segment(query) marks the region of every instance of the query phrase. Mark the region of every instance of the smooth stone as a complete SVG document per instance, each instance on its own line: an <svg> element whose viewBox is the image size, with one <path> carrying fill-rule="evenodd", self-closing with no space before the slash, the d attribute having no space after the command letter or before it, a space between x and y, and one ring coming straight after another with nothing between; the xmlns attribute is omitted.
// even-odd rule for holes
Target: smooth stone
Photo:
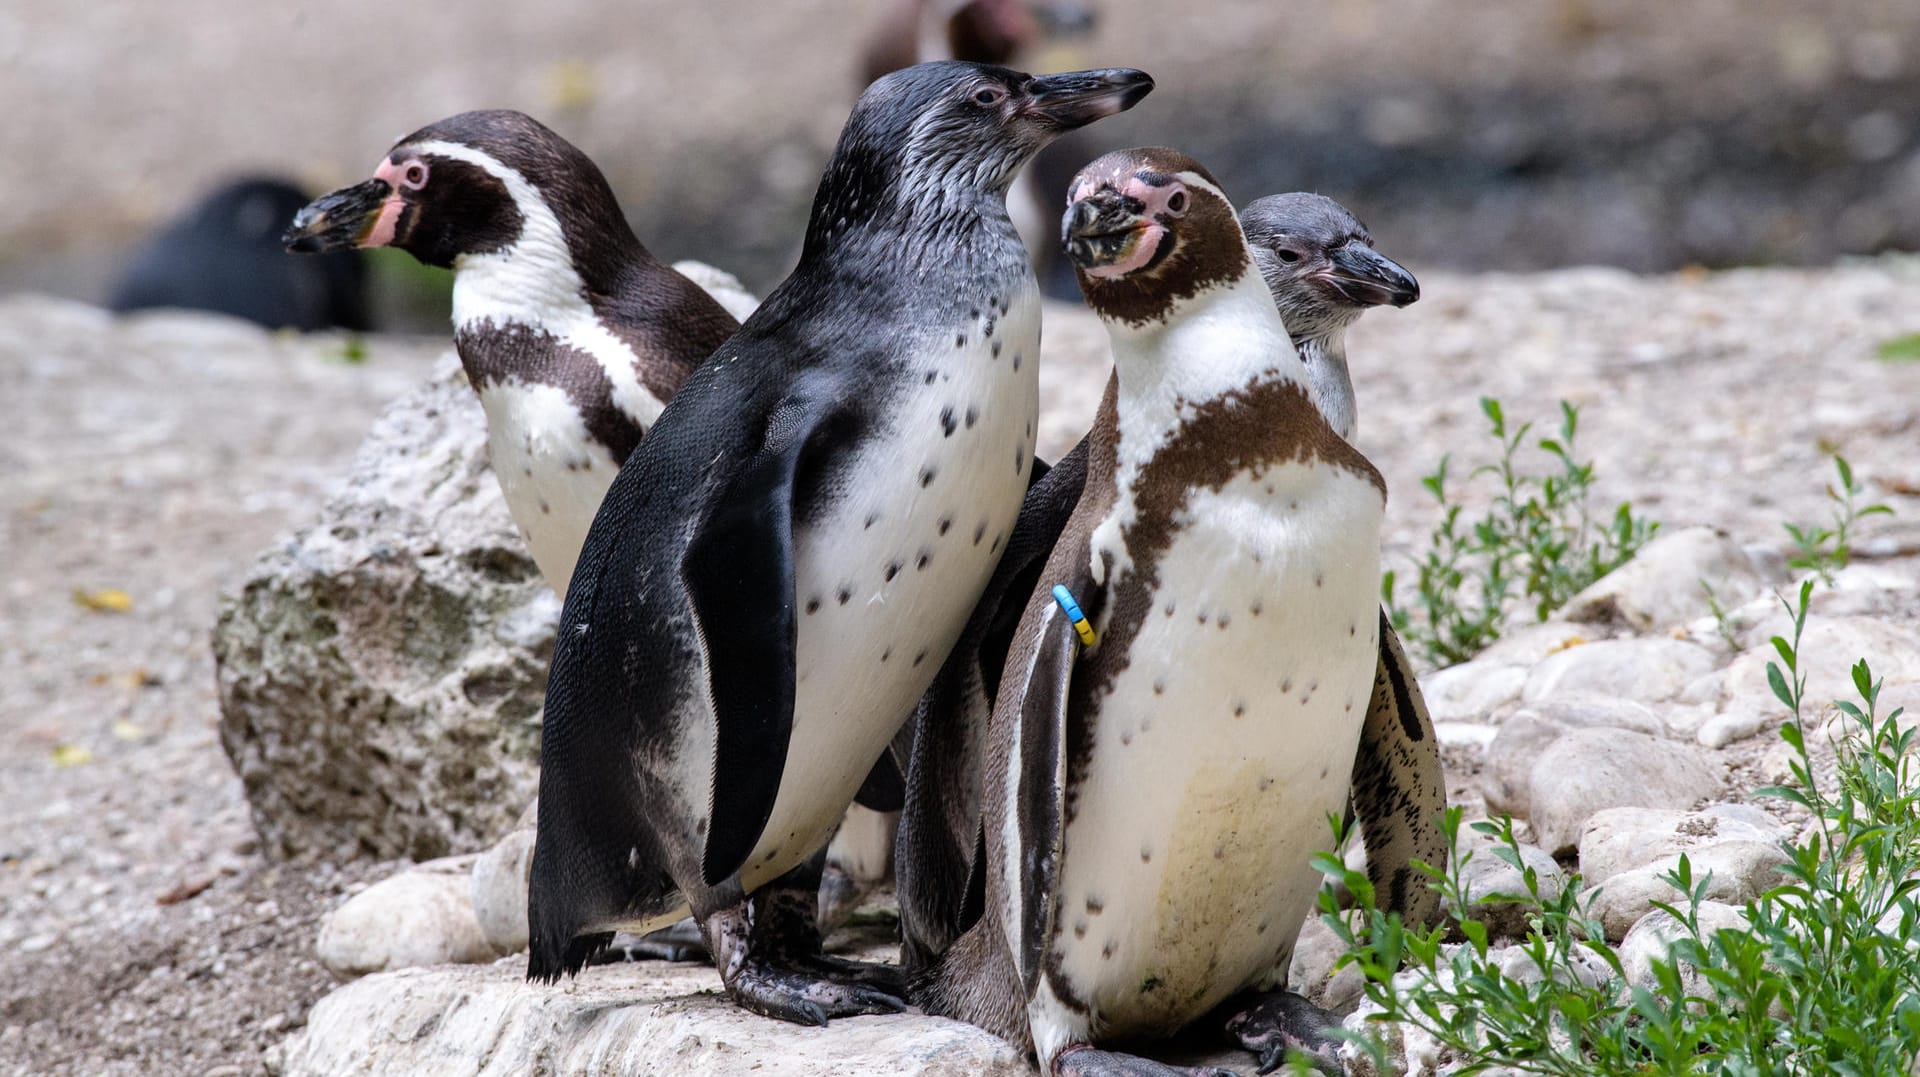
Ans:
<svg viewBox="0 0 1920 1077"><path fill-rule="evenodd" d="M1487 744L1481 788L1489 810L1524 817L1529 814L1533 763L1538 756L1563 733L1576 728L1621 728L1656 736L1666 731L1665 722L1649 708L1636 702L1581 694L1574 694L1522 705L1509 713L1500 724L1498 734Z"/></svg>
<svg viewBox="0 0 1920 1077"><path fill-rule="evenodd" d="M1498 732L1487 747L1481 781L1481 791L1489 811L1525 818L1531 814L1531 775L1535 762L1544 751L1569 730L1564 724L1530 715L1514 715L1498 726Z"/></svg>
<svg viewBox="0 0 1920 1077"><path fill-rule="evenodd" d="M317 957L330 972L344 979L403 968L492 961L499 956L478 922L471 896L471 878L475 856L449 857L417 865L368 887L324 918L317 943Z"/></svg>
<svg viewBox="0 0 1920 1077"><path fill-rule="evenodd" d="M282 1064L285 1077L327 1077L338 1074L449 1074L632 1077L657 1074L752 1073L759 1077L827 1077L842 1074L897 1074L915 1077L1030 1077L1030 1067L1021 1054L995 1036L961 1022L907 1014L839 1018L818 1029L761 1017L744 1010L719 991L719 977L711 967L648 963L596 967L557 985L530 984L524 980L524 962L511 958L488 965L405 970L370 976L337 989L314 1005L305 1028L287 1041Z"/></svg>
<svg viewBox="0 0 1920 1077"><path fill-rule="evenodd" d="M1613 808L1594 813L1579 839L1579 869L1585 885L1598 886L1617 874L1705 846L1734 841L1776 844L1787 837L1788 830L1761 808L1743 804L1716 804L1695 812L1634 807Z"/></svg>
<svg viewBox="0 0 1920 1077"><path fill-rule="evenodd" d="M1720 770L1687 744L1624 730L1576 728L1554 741L1535 761L1529 775L1529 816L1537 843L1554 856L1573 851L1589 819L1602 809L1621 807L1684 808L1719 795L1724 785Z"/></svg>
<svg viewBox="0 0 1920 1077"><path fill-rule="evenodd" d="M1515 664L1529 669L1550 655L1589 641L1595 635L1591 627L1571 624L1561 619L1514 627L1475 656L1475 660L1501 664Z"/></svg>
<svg viewBox="0 0 1920 1077"><path fill-rule="evenodd" d="M1704 886L1703 898L1742 907L1779 880L1777 868L1788 859L1779 846L1742 840L1698 848L1686 854L1695 887ZM1678 867L1678 854L1612 876L1601 885L1591 909L1609 940L1619 941L1632 926L1653 910L1655 901L1683 908L1689 897L1665 878Z"/></svg>
<svg viewBox="0 0 1920 1077"><path fill-rule="evenodd" d="M1713 715L1701 723L1694 737L1704 747L1718 749L1759 734L1777 721L1778 716L1736 707Z"/></svg>
<svg viewBox="0 0 1920 1077"><path fill-rule="evenodd" d="M1802 711L1809 719L1837 699L1858 703L1850 671L1859 659L1866 658L1874 678L1892 686L1920 680L1920 632L1909 626L1863 617L1825 617L1809 615L1801 642L1798 665L1807 678ZM1775 622L1772 633L1756 630L1747 648L1725 669L1722 710L1756 711L1776 719L1790 712L1771 693L1766 673L1767 663L1779 664L1779 657L1767 639L1771 633L1791 637L1791 624Z"/></svg>
<svg viewBox="0 0 1920 1077"><path fill-rule="evenodd" d="M1472 722L1447 721L1434 723L1435 735L1443 748L1449 747L1469 749L1484 753L1500 731L1499 727Z"/></svg>
<svg viewBox="0 0 1920 1077"><path fill-rule="evenodd" d="M1618 952L1628 984L1650 990L1657 990L1658 986L1653 970L1654 963L1668 956L1675 942L1692 934L1688 927L1664 911L1655 910L1642 917L1623 935ZM1746 929L1748 922L1740 909L1717 901L1702 901L1695 913L1701 942L1705 943L1721 929ZM1689 994L1702 994L1705 983L1696 969L1683 965L1680 971L1681 982Z"/></svg>
<svg viewBox="0 0 1920 1077"><path fill-rule="evenodd" d="M1364 995L1365 977L1357 964L1336 971L1335 966L1345 950L1338 936L1315 914L1305 922L1296 941L1288 976L1288 987L1324 1009L1343 1015L1352 1011Z"/></svg>
<svg viewBox="0 0 1920 1077"><path fill-rule="evenodd" d="M1748 601L1770 582L1757 568L1740 543L1705 527L1692 527L1660 533L1629 561L1572 598L1558 615L1571 622L1614 625L1645 633L1685 623L1709 610L1703 583L1710 585L1721 608L1730 610Z"/></svg>
<svg viewBox="0 0 1920 1077"><path fill-rule="evenodd" d="M1421 676L1420 686L1433 721L1483 722L1496 709L1519 698L1529 676L1525 668L1478 659Z"/></svg>
<svg viewBox="0 0 1920 1077"><path fill-rule="evenodd" d="M1504 848L1504 844L1491 836L1471 830L1462 841L1462 854L1471 853L1461 866L1460 873L1471 916L1486 925L1492 938L1525 936L1529 913L1536 903L1527 890L1523 870L1502 858L1497 851ZM1521 864L1535 873L1539 904L1554 901L1562 894L1567 881L1566 873L1553 858L1537 846L1521 843L1517 850ZM1519 900L1498 902L1483 900L1497 894L1515 895Z"/></svg>
<svg viewBox="0 0 1920 1077"><path fill-rule="evenodd" d="M1648 703L1675 699L1693 678L1711 671L1717 664L1712 652L1697 644L1674 639L1619 639L1586 643L1549 656L1531 671L1521 698L1531 702L1566 693L1583 693Z"/></svg>
<svg viewBox="0 0 1920 1077"><path fill-rule="evenodd" d="M532 828L514 831L475 860L470 879L471 899L476 918L490 945L500 954L517 953L527 948L529 942L528 913L528 890L531 860L536 833Z"/></svg>

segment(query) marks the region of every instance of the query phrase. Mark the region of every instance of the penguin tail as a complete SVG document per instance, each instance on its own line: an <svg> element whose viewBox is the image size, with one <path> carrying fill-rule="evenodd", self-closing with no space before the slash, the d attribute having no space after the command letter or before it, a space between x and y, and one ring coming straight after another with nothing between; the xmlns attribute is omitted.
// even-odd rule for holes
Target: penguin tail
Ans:
<svg viewBox="0 0 1920 1077"><path fill-rule="evenodd" d="M556 983L563 975L570 977L578 974L588 961L607 948L614 938L614 932L607 931L577 935L550 933L532 937L527 970L527 979L533 982Z"/></svg>

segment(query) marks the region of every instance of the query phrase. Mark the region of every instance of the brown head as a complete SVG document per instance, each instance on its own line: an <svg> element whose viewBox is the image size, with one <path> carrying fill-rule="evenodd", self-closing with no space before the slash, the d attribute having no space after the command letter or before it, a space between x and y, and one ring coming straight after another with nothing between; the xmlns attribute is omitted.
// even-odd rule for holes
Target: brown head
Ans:
<svg viewBox="0 0 1920 1077"><path fill-rule="evenodd" d="M299 212L283 238L290 251L310 253L354 247L398 246L428 265L450 267L460 255L495 253L516 244L539 202L552 210L574 263L591 282L598 260L610 271L633 260L640 249L603 174L587 155L550 129L521 113L505 109L461 113L420 129L397 142L366 181L319 198Z"/></svg>
<svg viewBox="0 0 1920 1077"><path fill-rule="evenodd" d="M1251 271L1251 255L1234 210L1212 174L1186 154L1166 148L1140 148L1111 152L1083 168L1069 185L1068 205L1062 224L1062 241L1089 306L1105 318L1140 328L1166 319L1180 303L1210 289L1230 285Z"/></svg>

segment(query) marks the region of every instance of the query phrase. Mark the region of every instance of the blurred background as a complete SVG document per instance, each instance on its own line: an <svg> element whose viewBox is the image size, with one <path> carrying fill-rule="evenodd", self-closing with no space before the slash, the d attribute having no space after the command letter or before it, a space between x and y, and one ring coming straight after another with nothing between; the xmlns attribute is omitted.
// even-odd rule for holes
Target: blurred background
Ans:
<svg viewBox="0 0 1920 1077"><path fill-rule="evenodd" d="M1045 198L1095 152L1130 143L1174 143L1209 164L1238 201L1289 189L1321 190L1354 208L1392 255L1417 272L1441 268L1521 270L1596 262L1650 272L1688 266L1826 263L1841 255L1920 248L1920 3L1885 0L1357 0L1311 4L1269 0L1080 0L1091 27L1026 25L1013 63L1035 70L1131 64L1153 72L1160 88L1142 107L1057 148L1037 166ZM643 240L664 257L709 260L762 293L788 269L820 166L890 24L896 46L925 49L956 0L564 0L443 3L8 0L0 9L0 99L11 104L0 137L0 293L30 289L101 302L113 295L142 241L222 184L250 175L282 177L312 194L364 178L394 139L432 120L478 106L522 108L571 138L604 167ZM446 277L394 254L374 261L369 325L429 331L443 328Z"/></svg>

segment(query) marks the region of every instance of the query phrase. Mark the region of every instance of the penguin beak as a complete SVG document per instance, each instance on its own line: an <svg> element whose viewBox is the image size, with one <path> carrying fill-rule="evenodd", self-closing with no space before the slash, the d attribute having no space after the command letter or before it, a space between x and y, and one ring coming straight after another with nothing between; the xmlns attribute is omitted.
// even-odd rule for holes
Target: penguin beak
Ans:
<svg viewBox="0 0 1920 1077"><path fill-rule="evenodd" d="M1020 105L1020 115L1056 132L1071 130L1130 109L1154 89L1154 80L1145 72L1133 69L1103 69L1042 76L1029 79L1024 88L1028 99Z"/></svg>
<svg viewBox="0 0 1920 1077"><path fill-rule="evenodd" d="M1396 307L1404 307L1419 299L1419 283L1406 269L1361 242L1350 241L1328 252L1329 267L1313 275L1313 279L1329 292L1335 300L1362 307L1391 304Z"/></svg>
<svg viewBox="0 0 1920 1077"><path fill-rule="evenodd" d="M1122 276L1157 257L1159 246L1168 238L1167 230L1150 218L1142 215L1142 204L1110 186L1102 186L1089 192L1084 188L1072 196L1062 223L1062 242L1064 252L1080 271L1092 277Z"/></svg>
<svg viewBox="0 0 1920 1077"><path fill-rule="evenodd" d="M296 253L322 253L364 246L384 245L373 241L376 228L388 215L389 203L398 201L388 181L376 178L323 195L299 210L281 239L288 251ZM391 242L391 228L387 228L386 242ZM393 205L392 209L396 216L402 207Z"/></svg>

